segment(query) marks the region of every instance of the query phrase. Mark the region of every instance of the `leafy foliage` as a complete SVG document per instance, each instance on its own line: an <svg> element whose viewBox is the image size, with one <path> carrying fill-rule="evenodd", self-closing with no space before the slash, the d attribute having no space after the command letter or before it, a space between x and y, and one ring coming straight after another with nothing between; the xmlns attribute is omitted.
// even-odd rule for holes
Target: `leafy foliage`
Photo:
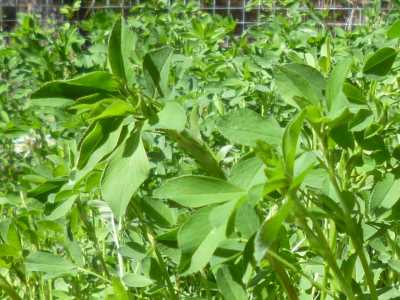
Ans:
<svg viewBox="0 0 400 300"><path fill-rule="evenodd" d="M133 15L126 18L101 13L78 25L66 23L56 38L38 25L33 17L25 16L20 26L0 48L1 77L6 81L0 84L2 155L5 181L1 183L0 258L0 296L15 299L371 299L397 299L399 292L399 170L397 50L398 25L359 28L352 32L336 29L335 38L329 30L315 27L316 16L305 23L296 3L289 4L292 18L266 18L266 23L235 37L233 20L204 14L193 4L174 3L169 12L161 1L150 1L132 9ZM33 140L26 150L16 151L16 142L21 136ZM86 40L78 31L87 31ZM114 18L114 24L103 24Z"/></svg>

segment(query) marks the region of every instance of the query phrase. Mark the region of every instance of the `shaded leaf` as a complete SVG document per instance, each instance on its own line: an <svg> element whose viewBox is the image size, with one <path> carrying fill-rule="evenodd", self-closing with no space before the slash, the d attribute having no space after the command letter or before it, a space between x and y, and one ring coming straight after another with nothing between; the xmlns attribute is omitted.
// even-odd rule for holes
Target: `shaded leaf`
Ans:
<svg viewBox="0 0 400 300"><path fill-rule="evenodd" d="M218 270L216 276L218 288L221 292L224 297L225 300L247 300L246 292L240 284L234 280L228 268L229 267L224 266Z"/></svg>
<svg viewBox="0 0 400 300"><path fill-rule="evenodd" d="M303 125L304 117L304 111L298 113L293 119L287 126L284 133L282 147L285 164L286 172L289 176L293 176L295 158L296 158L297 147L301 130Z"/></svg>
<svg viewBox="0 0 400 300"><path fill-rule="evenodd" d="M290 213L293 208L293 203L290 201L286 201L278 210L278 211L265 221L257 233L255 241L255 250L254 257L259 261L263 259L269 248L272 244L277 239L282 226L287 217Z"/></svg>
<svg viewBox="0 0 400 300"><path fill-rule="evenodd" d="M152 51L146 54L143 61L143 68L145 73L145 77L149 85L154 91L157 90L160 95L164 97L169 94L169 78L170 66L172 54L172 49L169 47L163 47L163 48Z"/></svg>
<svg viewBox="0 0 400 300"><path fill-rule="evenodd" d="M386 47L387 48L382 48L377 51L370 57L368 59L363 69L364 74L368 74L372 75L383 76L387 74L390 70L395 60L397 55L397 51L395 49Z"/></svg>
<svg viewBox="0 0 400 300"><path fill-rule="evenodd" d="M190 156L206 171L208 175L220 178L225 178L225 175L218 162L216 159L214 154L209 148L206 144L196 139L191 135L189 131L185 130L180 133L174 130L165 130L168 137L175 141L182 150Z"/></svg>

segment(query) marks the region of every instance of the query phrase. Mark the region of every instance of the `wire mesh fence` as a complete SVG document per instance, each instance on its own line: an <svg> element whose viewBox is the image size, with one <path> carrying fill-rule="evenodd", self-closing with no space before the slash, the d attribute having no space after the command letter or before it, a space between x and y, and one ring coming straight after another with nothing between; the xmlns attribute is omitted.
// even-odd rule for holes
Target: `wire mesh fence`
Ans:
<svg viewBox="0 0 400 300"><path fill-rule="evenodd" d="M240 32L252 25L260 23L260 17L269 14L284 14L287 8L278 0L196 0L201 9L212 14L218 14L226 16L231 16L237 23L237 31ZM72 4L73 0L0 0L0 30L10 30L15 26L18 13L22 12L26 12L38 14L43 20L51 18L56 19L62 18L58 12L61 7ZM363 24L365 19L365 9L371 5L371 0L312 0L313 9L324 13L326 24L333 26L357 26ZM86 13L78 14L82 18L87 17L90 13L101 10L121 10L128 11L134 5L147 0L88 0L82 1L80 10ZM383 0L379 3L381 10L390 10L392 7L392 0ZM306 6L301 6L296 9L306 10L310 8ZM165 0L169 6L175 0ZM194 0L184 0L185 3Z"/></svg>

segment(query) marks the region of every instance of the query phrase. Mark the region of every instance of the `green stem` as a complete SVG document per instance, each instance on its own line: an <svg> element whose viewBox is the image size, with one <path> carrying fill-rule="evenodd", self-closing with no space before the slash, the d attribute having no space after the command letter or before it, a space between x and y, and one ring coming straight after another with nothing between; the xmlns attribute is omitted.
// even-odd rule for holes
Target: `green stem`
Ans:
<svg viewBox="0 0 400 300"><path fill-rule="evenodd" d="M167 266L166 265L162 256L157 247L153 232L152 233L151 229L144 225L145 224L144 218L139 208L135 205L134 201L132 201L133 205L132 206L140 222L140 227L145 237L147 237L147 238L151 245L152 250L153 250L157 260L163 273L163 276L169 292L171 300L178 300L180 296L176 294L175 291L174 287L170 279Z"/></svg>
<svg viewBox="0 0 400 300"><path fill-rule="evenodd" d="M333 253L337 252L336 251L336 227L335 222L331 220L329 224L329 243ZM320 300L325 300L327 296L326 289L327 291L327 287L329 280L329 264L325 265L324 270L323 287Z"/></svg>
<svg viewBox="0 0 400 300"><path fill-rule="evenodd" d="M342 290L346 295L348 300L355 300L355 297L351 287L348 283L340 270L338 266L335 258L331 251L329 244L325 237L321 228L317 222L313 222L314 226L314 231L309 227L305 218L308 214L306 208L301 204L296 195L294 191L290 191L289 195L296 207L295 211L301 225L305 231L309 238L311 238L314 244L319 244L318 249L324 249L322 254L338 281Z"/></svg>
<svg viewBox="0 0 400 300"><path fill-rule="evenodd" d="M81 219L84 223L84 227L90 240L92 241L94 245L101 264L105 275L109 278L110 276L104 259L102 250L100 249L98 240L96 235L95 228L91 222L88 220L90 220L88 215L85 210L80 200L78 198L77 205Z"/></svg>
<svg viewBox="0 0 400 300"><path fill-rule="evenodd" d="M16 290L7 280L4 276L0 274L0 289L5 291L12 300L22 300L16 292Z"/></svg>
<svg viewBox="0 0 400 300"><path fill-rule="evenodd" d="M281 263L281 264L286 266L287 268L292 270L293 272L298 273L305 278L315 287L323 291L328 294L330 294L333 298L333 294L328 290L327 290L317 282L309 275L302 271L301 269L297 268L290 263L272 250L268 250L268 255Z"/></svg>
<svg viewBox="0 0 400 300"><path fill-rule="evenodd" d="M269 253L268 252L266 256L272 267L272 268L277 275L280 282L286 291L289 300L298 300L297 292L296 291L290 280L290 279L285 270L282 266L274 257L269 255Z"/></svg>
<svg viewBox="0 0 400 300"><path fill-rule="evenodd" d="M111 281L105 277L102 276L92 271L82 268L78 267L78 270L82 272L96 277L107 283L111 283Z"/></svg>
<svg viewBox="0 0 400 300"><path fill-rule="evenodd" d="M323 153L325 157L326 163L324 166L328 173L330 181L338 197L342 207L344 215L344 221L346 225L349 230L348 233L351 239L352 243L357 255L360 259L365 275L368 287L370 291L371 300L378 300L376 288L373 278L373 274L369 267L368 263L363 247L363 243L362 239L359 235L355 229L355 225L353 221L351 216L352 212L343 196L335 173L335 169L332 161L330 158L329 152L326 147L323 139L321 135L318 135L321 143Z"/></svg>

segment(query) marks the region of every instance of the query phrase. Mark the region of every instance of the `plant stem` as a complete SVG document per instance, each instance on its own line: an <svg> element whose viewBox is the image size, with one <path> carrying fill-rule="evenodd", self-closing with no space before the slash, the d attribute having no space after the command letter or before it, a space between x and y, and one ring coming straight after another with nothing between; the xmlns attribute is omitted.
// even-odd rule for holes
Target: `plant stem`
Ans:
<svg viewBox="0 0 400 300"><path fill-rule="evenodd" d="M99 247L99 243L96 235L94 226L89 221L89 217L81 203L79 199L77 201L77 205L80 215L81 218L85 225L84 228L85 228L89 238L93 243L94 245L105 275L108 277L110 277L103 255L103 253Z"/></svg>
<svg viewBox="0 0 400 300"><path fill-rule="evenodd" d="M322 149L326 162L324 165L328 173L330 181L341 204L343 210L344 216L344 221L349 231L348 232L357 255L360 259L365 275L368 287L370 291L371 296L371 300L378 300L376 288L373 278L373 274L369 267L367 259L363 248L363 244L362 237L359 236L356 230L355 231L356 226L353 221L351 216L352 212L343 196L335 173L335 169L331 159L330 158L329 152L325 145L324 140L320 134L318 134L321 143Z"/></svg>
<svg viewBox="0 0 400 300"><path fill-rule="evenodd" d="M111 283L111 281L105 277L102 276L92 271L82 268L78 267L78 270L84 273L89 274L98 278L105 282L110 283Z"/></svg>
<svg viewBox="0 0 400 300"><path fill-rule="evenodd" d="M277 274L279 281L286 291L287 295L290 300L298 300L297 292L290 281L290 279L285 270L282 266L274 257L270 256L268 253L268 251L266 256L276 274Z"/></svg>
<svg viewBox="0 0 400 300"><path fill-rule="evenodd" d="M0 289L4 290L8 295L11 299L16 300L22 300L16 292L14 287L10 284L4 276L0 274Z"/></svg>
<svg viewBox="0 0 400 300"><path fill-rule="evenodd" d="M346 295L349 300L354 300L355 298L354 294L351 287L347 282L343 275L338 266L335 258L331 251L329 244L326 239L324 235L322 230L317 222L313 222L314 226L314 232L308 225L305 216L308 215L306 208L303 206L297 198L295 191L290 191L288 196L290 197L295 204L296 210L295 208L296 214L302 226L306 233L314 241L313 243L320 243L319 249L323 249L323 253L321 253L324 257L329 266L334 273L343 291Z"/></svg>
<svg viewBox="0 0 400 300"><path fill-rule="evenodd" d="M144 236L147 237L147 238L150 243L160 267L163 272L163 276L167 286L170 296L170 300L175 300L179 299L179 297L175 292L174 287L170 279L167 266L166 265L161 254L157 248L156 242L154 236L154 235L151 230L151 229L144 225L145 224L143 216L139 208L137 208L136 203L135 204L132 200L133 205L132 206L140 222L140 227L142 231Z"/></svg>
<svg viewBox="0 0 400 300"><path fill-rule="evenodd" d="M118 233L115 224L114 216L111 212L110 222L111 220L112 230L112 237L115 244L117 254L118 268L118 273L120 278L122 278L124 275L124 264L122 256L119 251L120 247L118 236Z"/></svg>
<svg viewBox="0 0 400 300"><path fill-rule="evenodd" d="M329 241L330 247L334 254L336 251L336 226L334 221L332 219L329 223ZM329 266L327 263L324 268L324 272L323 285L324 289L322 291L321 296L321 300L325 300L327 296L327 295L326 291L329 278Z"/></svg>

